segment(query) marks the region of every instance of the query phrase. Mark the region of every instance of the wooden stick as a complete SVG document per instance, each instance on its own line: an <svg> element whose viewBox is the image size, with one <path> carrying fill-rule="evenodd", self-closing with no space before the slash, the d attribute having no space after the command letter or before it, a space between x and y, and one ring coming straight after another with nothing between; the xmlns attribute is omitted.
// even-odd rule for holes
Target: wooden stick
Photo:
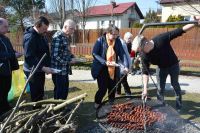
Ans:
<svg viewBox="0 0 200 133"><path fill-rule="evenodd" d="M76 110L78 109L81 104L82 102L83 104L83 98L74 109L70 115L68 119L65 124L68 124Z"/></svg>
<svg viewBox="0 0 200 133"><path fill-rule="evenodd" d="M60 104L56 106L49 110L48 111L48 112L54 110L52 111L56 111L64 107L69 104L84 98L88 95L85 93L83 94L78 96L74 98L68 100L63 103Z"/></svg>
<svg viewBox="0 0 200 133"><path fill-rule="evenodd" d="M45 104L59 104L64 102L67 100L62 100L58 99L60 100L51 99L47 99L45 100L38 101L36 102L32 102L20 104L19 108L22 108L30 106L37 106Z"/></svg>

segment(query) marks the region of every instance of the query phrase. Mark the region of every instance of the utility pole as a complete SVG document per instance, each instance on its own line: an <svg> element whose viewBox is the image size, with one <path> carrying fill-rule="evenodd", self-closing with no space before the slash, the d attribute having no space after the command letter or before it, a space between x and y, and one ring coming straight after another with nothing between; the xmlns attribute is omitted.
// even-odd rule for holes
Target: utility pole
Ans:
<svg viewBox="0 0 200 133"><path fill-rule="evenodd" d="M72 20L74 20L74 4L73 0L71 0L71 10ZM72 46L75 46L75 43L74 32L71 37L72 37Z"/></svg>
<svg viewBox="0 0 200 133"><path fill-rule="evenodd" d="M62 29L65 19L65 0L60 0L61 10L61 27Z"/></svg>
<svg viewBox="0 0 200 133"><path fill-rule="evenodd" d="M72 18L74 21L74 4L73 0L71 0L71 10Z"/></svg>
<svg viewBox="0 0 200 133"><path fill-rule="evenodd" d="M82 0L83 12L82 20L83 32L83 44L85 44L85 29L86 21L85 23L86 19L85 21L86 14L85 7L85 0Z"/></svg>
<svg viewBox="0 0 200 133"><path fill-rule="evenodd" d="M36 18L37 7L35 6L35 2L36 1L32 0L32 8L33 18L34 22Z"/></svg>
<svg viewBox="0 0 200 133"><path fill-rule="evenodd" d="M115 0L110 0L111 6L111 24L110 22L111 25L114 24L113 13L114 15L113 11L116 6L116 4Z"/></svg>

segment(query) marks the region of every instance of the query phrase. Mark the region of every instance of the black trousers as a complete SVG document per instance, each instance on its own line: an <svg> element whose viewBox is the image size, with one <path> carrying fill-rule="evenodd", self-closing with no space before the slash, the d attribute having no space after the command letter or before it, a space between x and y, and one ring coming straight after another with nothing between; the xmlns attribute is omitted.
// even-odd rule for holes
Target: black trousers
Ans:
<svg viewBox="0 0 200 133"><path fill-rule="evenodd" d="M117 94L121 94L121 84L123 85L125 92L126 95L131 95L131 91L130 91L130 88L128 82L127 82L127 75L125 76L124 75L121 75L121 79L123 77L123 79L122 79L121 83L118 84L117 91L116 92L117 92ZM124 77L123 76L124 76ZM119 80L120 80L120 79Z"/></svg>
<svg viewBox="0 0 200 133"><path fill-rule="evenodd" d="M68 75L69 74L65 75L52 74L52 78L54 85L54 99L63 99L63 100L67 99L69 87L69 80Z"/></svg>
<svg viewBox="0 0 200 133"><path fill-rule="evenodd" d="M113 102L115 98L115 95L116 89L112 90L116 84L116 73L115 71L115 76L114 80L111 79L108 73L108 68L106 67L104 67L97 78L98 89L95 95L95 103L100 104L101 104L103 98L106 94L106 93L108 89L108 98L110 102Z"/></svg>
<svg viewBox="0 0 200 133"><path fill-rule="evenodd" d="M164 96L166 81L168 75L170 75L171 83L171 84L173 87L175 93L176 99L176 106L177 108L181 108L182 104L182 97L180 85L178 79L179 79L179 75L180 71L179 63L177 63L170 67L164 68L158 68L156 69L158 86L157 95L157 99L164 103Z"/></svg>
<svg viewBox="0 0 200 133"><path fill-rule="evenodd" d="M10 108L9 104L7 99L9 91L10 91L12 79L12 75L4 76L0 75L0 115L5 112L9 110Z"/></svg>
<svg viewBox="0 0 200 133"><path fill-rule="evenodd" d="M30 90L31 98L32 102L37 102L35 101L43 100L44 92L45 75L45 73L43 72L36 72L33 76L29 82ZM30 73L29 72L25 72L24 70L24 72L26 76L27 77L28 77Z"/></svg>

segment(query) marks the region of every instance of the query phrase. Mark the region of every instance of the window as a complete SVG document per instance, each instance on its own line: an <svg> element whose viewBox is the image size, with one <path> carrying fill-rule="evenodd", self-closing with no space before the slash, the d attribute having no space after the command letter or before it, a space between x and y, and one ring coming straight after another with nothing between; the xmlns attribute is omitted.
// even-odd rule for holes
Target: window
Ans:
<svg viewBox="0 0 200 133"><path fill-rule="evenodd" d="M115 25L115 21L114 19L112 23L112 20L109 20L109 24L111 24Z"/></svg>
<svg viewBox="0 0 200 133"><path fill-rule="evenodd" d="M104 24L104 21L101 21L101 26L105 25Z"/></svg>
<svg viewBox="0 0 200 133"><path fill-rule="evenodd" d="M184 21L190 21L191 17L189 16L184 16Z"/></svg>

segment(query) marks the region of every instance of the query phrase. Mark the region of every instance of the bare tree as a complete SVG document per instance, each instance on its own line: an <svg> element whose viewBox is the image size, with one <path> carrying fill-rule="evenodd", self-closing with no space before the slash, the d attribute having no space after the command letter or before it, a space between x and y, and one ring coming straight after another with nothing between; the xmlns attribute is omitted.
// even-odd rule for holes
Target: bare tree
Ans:
<svg viewBox="0 0 200 133"><path fill-rule="evenodd" d="M73 0L49 0L48 2L49 6L47 8L49 9L47 9L51 17L52 17L52 21L55 23L59 24L59 26L61 29L65 20L70 18L71 19L75 20L74 13Z"/></svg>
<svg viewBox="0 0 200 133"><path fill-rule="evenodd" d="M89 12L88 8L95 5L96 4L96 0L75 0L75 3L76 7L80 14L79 13L79 17L81 17L81 23L80 23L82 27L83 33L83 44L85 44L85 28L87 20L87 16L89 13Z"/></svg>
<svg viewBox="0 0 200 133"><path fill-rule="evenodd" d="M60 21L57 21L60 27L61 28L62 28L62 24L63 24L65 17L64 19L62 13L63 15L63 7L61 5L63 4L60 2L63 2L63 0L49 0L49 4L50 4L48 8L49 13L52 18L52 20L53 22L58 19Z"/></svg>
<svg viewBox="0 0 200 133"><path fill-rule="evenodd" d="M7 16L9 20L9 23L12 25L16 25L24 31L26 26L24 25L27 25L28 20L30 20L30 16L32 16L31 13L30 9L32 9L33 3L33 1L34 1L35 7L36 5L38 9L43 9L45 5L45 0L38 0L36 1L32 0L0 0L0 3L6 6L5 7L5 8Z"/></svg>
<svg viewBox="0 0 200 133"><path fill-rule="evenodd" d="M58 20L58 22L61 29L64 22L64 20L69 18L74 20L77 24L79 21L81 25L83 30L83 44L85 44L85 27L87 18L88 10L89 7L94 6L97 0L50 0L48 1L49 5L49 15L50 13L53 18L52 20ZM81 17L81 21L80 19Z"/></svg>

